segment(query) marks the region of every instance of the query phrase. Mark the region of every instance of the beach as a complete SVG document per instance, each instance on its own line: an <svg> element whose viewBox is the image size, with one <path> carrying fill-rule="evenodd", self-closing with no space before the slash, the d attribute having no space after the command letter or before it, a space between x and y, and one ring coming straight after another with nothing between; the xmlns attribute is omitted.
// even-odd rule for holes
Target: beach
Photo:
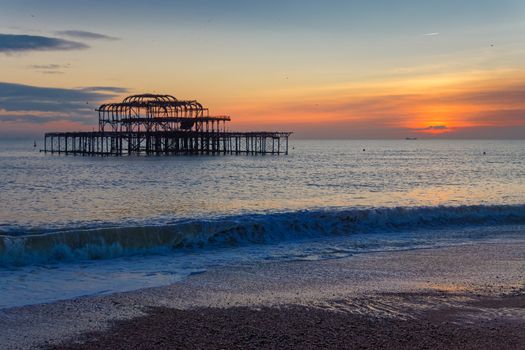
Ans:
<svg viewBox="0 0 525 350"><path fill-rule="evenodd" d="M517 240L511 242L479 243L440 248L362 254L346 258L315 261L272 262L210 270L169 286L103 296L91 296L45 304L0 310L0 342L6 349L21 349L34 347L56 349L131 348L370 348L499 348L517 349L525 347L525 339L522 330L525 325L525 241Z"/></svg>

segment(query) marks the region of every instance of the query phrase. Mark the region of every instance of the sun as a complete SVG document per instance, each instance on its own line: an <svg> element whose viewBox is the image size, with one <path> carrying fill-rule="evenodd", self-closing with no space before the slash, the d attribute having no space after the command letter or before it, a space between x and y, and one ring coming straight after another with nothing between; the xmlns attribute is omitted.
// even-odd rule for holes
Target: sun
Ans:
<svg viewBox="0 0 525 350"><path fill-rule="evenodd" d="M449 126L443 122L428 122L425 127L419 129L418 131L427 134L434 135L438 135L450 132L451 130L450 126Z"/></svg>

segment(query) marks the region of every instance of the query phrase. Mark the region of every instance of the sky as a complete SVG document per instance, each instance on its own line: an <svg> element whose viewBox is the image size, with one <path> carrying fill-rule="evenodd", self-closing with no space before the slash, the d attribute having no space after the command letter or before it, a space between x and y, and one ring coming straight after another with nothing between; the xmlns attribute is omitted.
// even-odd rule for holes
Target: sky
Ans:
<svg viewBox="0 0 525 350"><path fill-rule="evenodd" d="M0 137L37 137L48 131L91 130L97 127L96 107L105 102L117 102L129 95L140 93L172 94L179 99L196 99L211 110L212 114L231 116L230 130L293 131L296 138L369 139L415 138L514 139L525 136L525 0L362 0L244 0L126 1L0 0Z"/></svg>

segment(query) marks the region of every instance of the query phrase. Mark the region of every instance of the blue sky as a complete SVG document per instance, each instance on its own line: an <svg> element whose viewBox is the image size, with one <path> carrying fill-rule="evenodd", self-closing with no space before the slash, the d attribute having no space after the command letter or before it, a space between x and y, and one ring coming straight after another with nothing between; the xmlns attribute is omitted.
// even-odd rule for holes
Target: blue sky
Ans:
<svg viewBox="0 0 525 350"><path fill-rule="evenodd" d="M380 96L438 93L444 95L480 89L492 94L518 89L524 69L525 1L512 0L494 1L407 0L345 1L277 0L259 1L236 0L220 1L203 0L189 1L0 1L0 82L43 89L68 89L74 93L93 86L117 87L121 93L101 95L112 100L137 92L159 92L198 99L217 113L230 114L239 127L261 127L293 128L294 124L306 122L304 137L311 137L315 133L314 119L325 126L327 120L334 123L333 137L356 137L352 130L362 124L379 123L387 117L374 115L374 108L348 112L345 106ZM377 137L397 137L399 133L436 126L450 135L461 137L459 131L471 124L473 108L466 105L446 108L444 97L436 107L413 114L408 105L402 108L389 102L392 118L399 119L394 127L384 120ZM9 123L3 122L3 129L21 133L24 129L35 133L53 125L23 123L23 112L17 111L17 124L13 122L12 113L0 100L0 114L11 115ZM292 114L287 106L329 105L332 112L317 116L312 112L302 118ZM515 128L521 107L512 105L511 124L503 122L500 127ZM485 109L496 110L499 119L504 113L503 107L491 105ZM28 109L26 114L34 120L43 111ZM67 123L67 113L60 109L60 123ZM73 111L70 115L78 122L79 111ZM442 128L445 122L457 127ZM477 127L494 127L493 123L481 125ZM28 100L27 107L39 104ZM349 126L342 131L341 122ZM83 127L73 123L70 127Z"/></svg>

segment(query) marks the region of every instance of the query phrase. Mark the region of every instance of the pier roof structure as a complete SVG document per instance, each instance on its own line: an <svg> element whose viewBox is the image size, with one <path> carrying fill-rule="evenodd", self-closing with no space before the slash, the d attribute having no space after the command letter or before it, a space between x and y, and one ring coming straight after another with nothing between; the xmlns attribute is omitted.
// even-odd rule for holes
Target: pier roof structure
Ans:
<svg viewBox="0 0 525 350"><path fill-rule="evenodd" d="M99 131L106 131L108 127L113 131L138 131L142 130L155 131L167 131L188 130L199 131L214 129L221 126L225 129L225 123L231 120L229 116L210 116L208 108L203 107L197 100L179 100L173 96L166 95L142 94L127 97L122 102L105 104L101 105L97 110L99 114Z"/></svg>

